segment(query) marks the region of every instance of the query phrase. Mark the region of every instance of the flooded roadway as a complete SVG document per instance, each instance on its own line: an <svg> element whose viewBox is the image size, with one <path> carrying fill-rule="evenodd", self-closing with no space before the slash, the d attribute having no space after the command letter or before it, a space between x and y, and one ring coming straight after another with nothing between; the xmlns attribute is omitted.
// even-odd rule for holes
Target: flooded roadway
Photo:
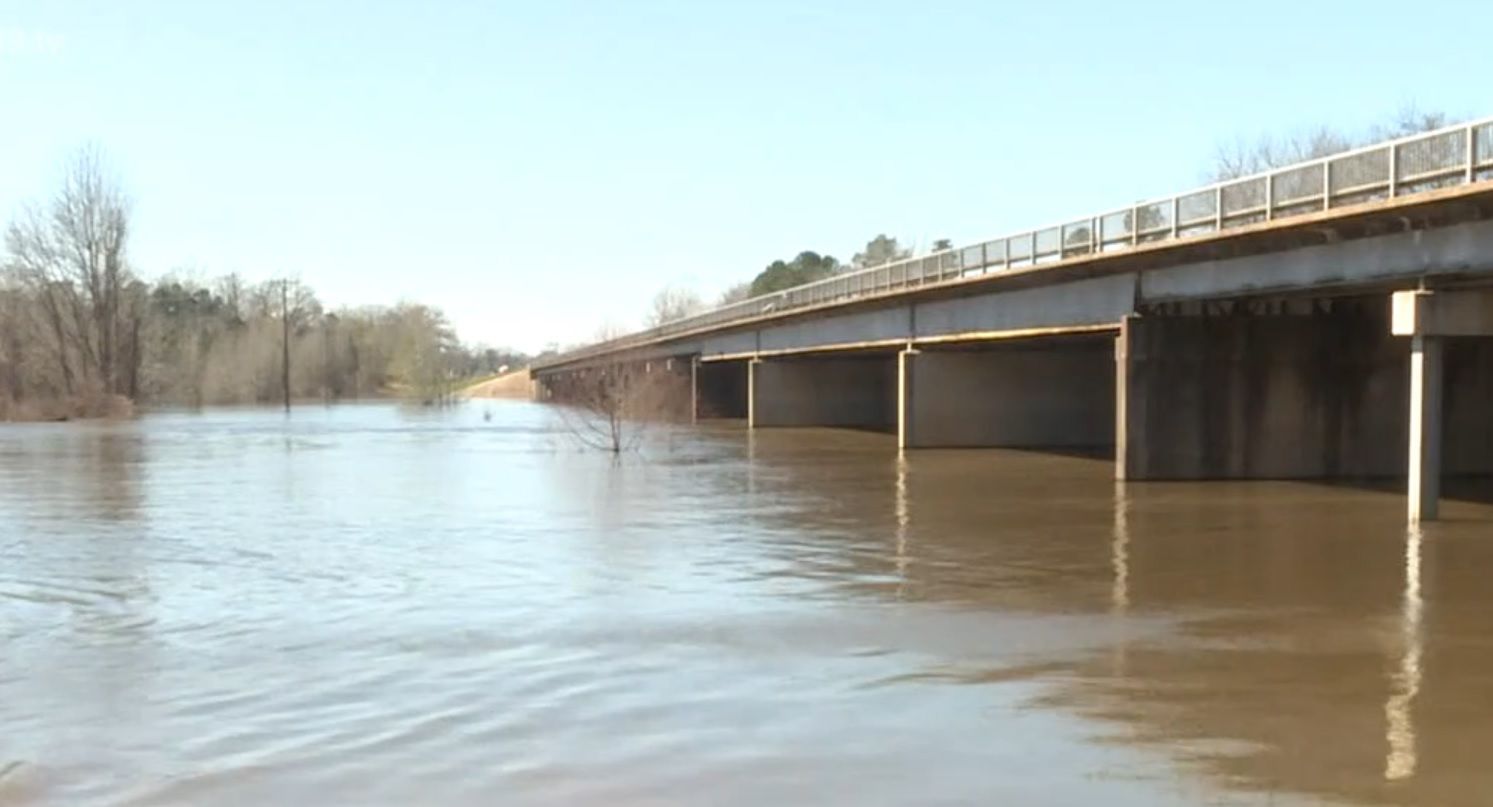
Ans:
<svg viewBox="0 0 1493 807"><path fill-rule="evenodd" d="M157 414L132 422L0 427L0 805L354 805L995 804L1486 804L1493 785L1485 751L1493 737L1493 505L1448 501L1443 522L1407 533L1399 493L1295 483L1116 484L1103 460L1016 451L917 451L898 459L890 436L834 430L746 430L732 424L656 432L642 453L619 462L577 448L545 408L523 403L475 403L437 413L377 404L320 409Z"/></svg>

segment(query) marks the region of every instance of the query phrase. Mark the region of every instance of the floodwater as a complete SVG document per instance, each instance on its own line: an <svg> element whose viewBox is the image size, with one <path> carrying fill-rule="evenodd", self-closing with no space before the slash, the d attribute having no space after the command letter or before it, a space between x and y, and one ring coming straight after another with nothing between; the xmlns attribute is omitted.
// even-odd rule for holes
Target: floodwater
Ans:
<svg viewBox="0 0 1493 807"><path fill-rule="evenodd" d="M494 401L432 412L381 405L159 414L124 423L0 426L0 805L898 805L1487 804L1493 797L1493 506L1454 501L1424 534L1404 529L1402 497L1392 492L1290 483L1116 485L1102 460L1015 451L920 451L898 459L890 436L834 430L743 430L738 423L659 431L622 462L576 447L544 407Z"/></svg>

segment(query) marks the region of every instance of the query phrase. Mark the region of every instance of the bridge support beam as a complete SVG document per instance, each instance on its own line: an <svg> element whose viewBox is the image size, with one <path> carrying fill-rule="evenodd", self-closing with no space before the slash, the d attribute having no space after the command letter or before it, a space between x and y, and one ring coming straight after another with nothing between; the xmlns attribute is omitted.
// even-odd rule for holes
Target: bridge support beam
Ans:
<svg viewBox="0 0 1493 807"><path fill-rule="evenodd" d="M814 426L861 428L890 431L896 427L896 362L893 354L847 354L831 356L776 358L752 361L749 366L749 425L754 428L769 427Z"/></svg>
<svg viewBox="0 0 1493 807"><path fill-rule="evenodd" d="M1115 441L1113 381L1116 370L1108 337L1052 337L953 349L928 349L900 354L899 444L904 448L947 447L1000 447L1061 449L1106 448Z"/></svg>

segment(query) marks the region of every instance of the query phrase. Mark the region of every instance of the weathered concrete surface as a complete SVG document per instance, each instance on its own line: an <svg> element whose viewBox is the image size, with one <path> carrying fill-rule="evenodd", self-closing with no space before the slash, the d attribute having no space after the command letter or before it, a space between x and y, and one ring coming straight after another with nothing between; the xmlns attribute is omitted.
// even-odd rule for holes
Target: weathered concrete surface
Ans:
<svg viewBox="0 0 1493 807"><path fill-rule="evenodd" d="M1310 478L1403 477L1409 460L1409 340L1390 336L1387 300L1376 297L1337 302L1330 312L1299 316L1127 317L1117 344L1117 476L1126 479ZM1493 352L1487 342L1470 340L1447 351L1446 444L1441 463L1444 473L1493 473Z"/></svg>
<svg viewBox="0 0 1493 807"><path fill-rule="evenodd" d="M1117 352L1118 474L1125 479L1290 478L1396 475L1405 468L1407 349L1389 336L1387 319L1361 305L1325 316L1131 317L1124 322Z"/></svg>
<svg viewBox="0 0 1493 807"><path fill-rule="evenodd" d="M1079 280L979 297L963 297L918 304L912 315L914 340L962 333L1043 329L1115 323L1134 308L1135 275L1131 272Z"/></svg>
<svg viewBox="0 0 1493 807"><path fill-rule="evenodd" d="M907 305L893 308L845 314L831 319L790 322L760 332L760 349L764 351L788 350L890 340L904 340L910 332L910 309Z"/></svg>
<svg viewBox="0 0 1493 807"><path fill-rule="evenodd" d="M749 422L752 427L813 426L849 427L893 430L896 424L896 362L893 354L858 355L763 360L750 363L752 403Z"/></svg>
<svg viewBox="0 0 1493 807"><path fill-rule="evenodd" d="M1115 368L1111 338L1051 338L1015 341L977 350L924 350L904 356L901 436L904 447L1001 447L1046 448L1099 447L1113 445L1115 424L1113 387Z"/></svg>
<svg viewBox="0 0 1493 807"><path fill-rule="evenodd" d="M1441 465L1443 473L1452 475L1493 474L1493 338L1448 338L1443 340L1442 357L1443 404Z"/></svg>
<svg viewBox="0 0 1493 807"><path fill-rule="evenodd" d="M1145 301L1211 299L1242 295L1327 289L1336 286L1363 286L1455 274L1483 274L1493 271L1493 221L1474 221L1431 230L1416 230L1242 257L1197 262L1143 272L1138 296Z"/></svg>
<svg viewBox="0 0 1493 807"><path fill-rule="evenodd" d="M1082 327L1113 324L1133 308L1135 279L1133 275L1094 278L1004 293L917 303L896 304L875 310L830 314L818 318L793 321L753 331L709 335L699 342L702 357L724 356L898 343L963 334L1045 328Z"/></svg>

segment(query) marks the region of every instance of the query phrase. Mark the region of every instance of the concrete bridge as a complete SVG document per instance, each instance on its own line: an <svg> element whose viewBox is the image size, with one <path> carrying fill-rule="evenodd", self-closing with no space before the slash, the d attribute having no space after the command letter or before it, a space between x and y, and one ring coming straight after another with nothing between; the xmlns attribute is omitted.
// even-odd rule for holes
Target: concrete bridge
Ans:
<svg viewBox="0 0 1493 807"><path fill-rule="evenodd" d="M1411 520L1435 518L1441 474L1493 474L1493 118L1376 145L1049 227L837 276L563 354L533 369L542 397L562 401L626 370L674 380L684 415L744 418L750 427L831 426L880 429L896 434L898 447L999 447L1113 450L1117 478L1125 480L1407 478Z"/></svg>

